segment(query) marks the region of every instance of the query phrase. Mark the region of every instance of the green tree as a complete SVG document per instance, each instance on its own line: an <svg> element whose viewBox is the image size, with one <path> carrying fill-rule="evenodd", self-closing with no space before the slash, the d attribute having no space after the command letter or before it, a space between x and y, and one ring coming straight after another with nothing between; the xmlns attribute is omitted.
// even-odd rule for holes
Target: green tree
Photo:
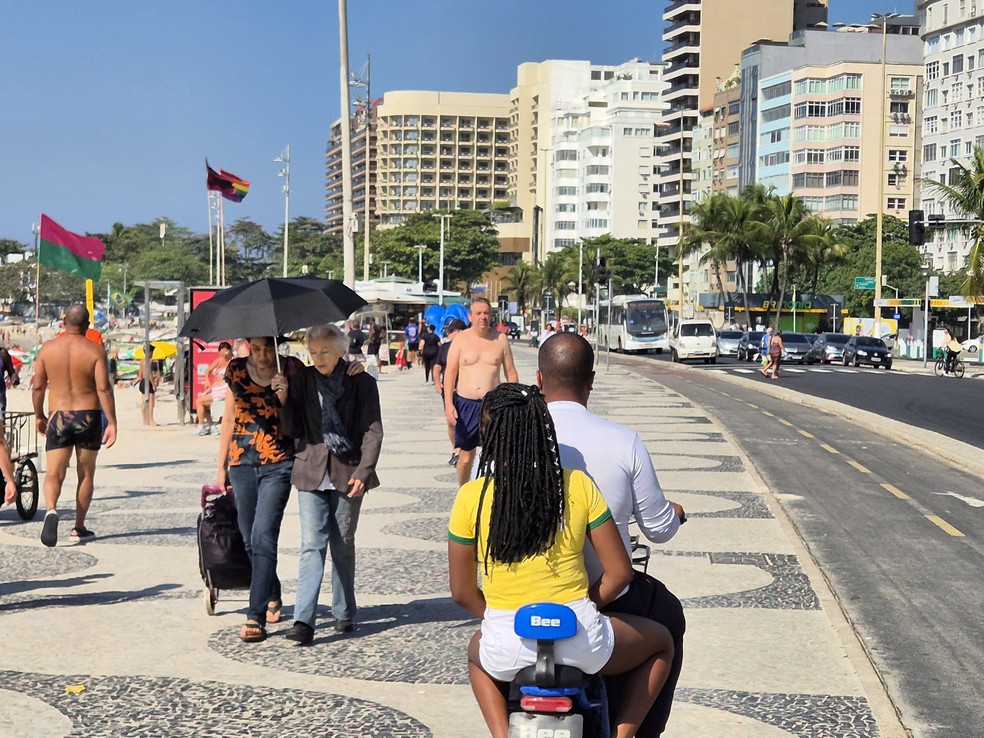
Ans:
<svg viewBox="0 0 984 738"><path fill-rule="evenodd" d="M984 221L984 148L976 148L969 164L965 165L957 159L951 159L951 166L955 169L956 175L951 177L951 185L928 179L923 181L930 190L940 195L942 200L958 210L980 221ZM973 244L967 259L965 280L961 285L961 293L966 296L984 296L984 224L978 223L967 229L973 239Z"/></svg>
<svg viewBox="0 0 984 738"><path fill-rule="evenodd" d="M791 194L778 196L774 195L767 199L763 213L765 222L770 231L770 239L774 252L774 271L781 273L781 284L776 311L775 321L778 326L782 306L789 284L790 258L799 259L816 237L811 234L811 227L808 223L810 216L801 198Z"/></svg>
<svg viewBox="0 0 984 738"><path fill-rule="evenodd" d="M564 252L559 251L549 253L539 269L540 285L543 293L552 295L558 316L565 297L569 292L567 281L569 276L568 271L567 256Z"/></svg>
<svg viewBox="0 0 984 738"><path fill-rule="evenodd" d="M540 281L538 270L525 261L519 261L503 279L507 292L514 297L519 307L521 314L526 315L527 306L534 302L540 290Z"/></svg>
<svg viewBox="0 0 984 738"><path fill-rule="evenodd" d="M340 279L343 272L342 236L325 233L325 226L323 222L316 219L300 216L290 222L289 233L288 276L297 276L303 274L303 267L307 267L309 273L327 278L329 274ZM280 247L279 255L280 259L274 269L275 273L282 274L282 260L283 226L281 226L275 240ZM361 242L356 242L356 262L361 264ZM356 274L361 276L361 268L357 267Z"/></svg>
<svg viewBox="0 0 984 738"><path fill-rule="evenodd" d="M846 257L849 247L840 229L828 219L820 217L808 218L806 230L811 239L806 243L801 254L801 269L807 276L810 293L817 294L819 287L821 275L827 267L841 262Z"/></svg>

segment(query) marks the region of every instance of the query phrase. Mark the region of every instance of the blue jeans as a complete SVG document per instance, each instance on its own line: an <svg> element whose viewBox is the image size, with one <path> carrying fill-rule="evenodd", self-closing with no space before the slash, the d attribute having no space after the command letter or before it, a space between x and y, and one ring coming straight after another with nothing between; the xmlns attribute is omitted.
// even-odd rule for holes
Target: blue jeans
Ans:
<svg viewBox="0 0 984 738"><path fill-rule="evenodd" d="M355 535L363 497L349 498L336 490L324 491L301 491L298 498L301 528L301 549L294 619L314 628L318 597L324 573L326 554L326 548L330 548L332 564L332 614L338 620L352 620L355 613L356 605L354 582L355 572Z"/></svg>
<svg viewBox="0 0 984 738"><path fill-rule="evenodd" d="M248 619L265 625L268 602L281 600L281 584L277 574L278 542L282 520L291 489L290 481L293 459L288 459L277 463L255 466L229 466L228 473L236 499L238 522L252 565L252 574L248 612Z"/></svg>

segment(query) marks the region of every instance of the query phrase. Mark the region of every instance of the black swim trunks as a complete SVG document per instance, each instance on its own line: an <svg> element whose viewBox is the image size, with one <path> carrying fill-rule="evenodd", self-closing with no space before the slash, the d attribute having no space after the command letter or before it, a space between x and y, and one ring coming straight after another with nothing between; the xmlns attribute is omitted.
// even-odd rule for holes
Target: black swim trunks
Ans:
<svg viewBox="0 0 984 738"><path fill-rule="evenodd" d="M46 450L53 450L73 447L88 450L100 450L103 431L102 415L100 410L57 411L53 412L48 420L46 435Z"/></svg>

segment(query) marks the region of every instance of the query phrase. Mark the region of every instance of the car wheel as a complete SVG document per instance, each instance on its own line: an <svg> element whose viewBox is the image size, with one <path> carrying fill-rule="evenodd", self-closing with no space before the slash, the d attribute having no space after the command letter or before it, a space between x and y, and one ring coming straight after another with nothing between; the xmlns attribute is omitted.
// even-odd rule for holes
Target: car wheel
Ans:
<svg viewBox="0 0 984 738"><path fill-rule="evenodd" d="M859 368L863 365L859 359L855 358L853 364L855 368Z"/></svg>
<svg viewBox="0 0 984 738"><path fill-rule="evenodd" d="M710 359L710 363L712 364L716 364L717 362L717 357L713 357L715 358Z"/></svg>

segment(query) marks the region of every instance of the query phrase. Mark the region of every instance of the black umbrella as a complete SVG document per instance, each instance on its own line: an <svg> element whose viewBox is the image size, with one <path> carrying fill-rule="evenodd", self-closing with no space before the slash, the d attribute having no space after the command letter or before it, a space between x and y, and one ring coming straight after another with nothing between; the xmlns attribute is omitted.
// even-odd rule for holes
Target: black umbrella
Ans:
<svg viewBox="0 0 984 738"><path fill-rule="evenodd" d="M236 286L217 293L192 311L181 332L181 336L207 341L258 336L275 336L314 325L343 320L368 303L338 280L326 280L313 277L294 278L268 278Z"/></svg>

